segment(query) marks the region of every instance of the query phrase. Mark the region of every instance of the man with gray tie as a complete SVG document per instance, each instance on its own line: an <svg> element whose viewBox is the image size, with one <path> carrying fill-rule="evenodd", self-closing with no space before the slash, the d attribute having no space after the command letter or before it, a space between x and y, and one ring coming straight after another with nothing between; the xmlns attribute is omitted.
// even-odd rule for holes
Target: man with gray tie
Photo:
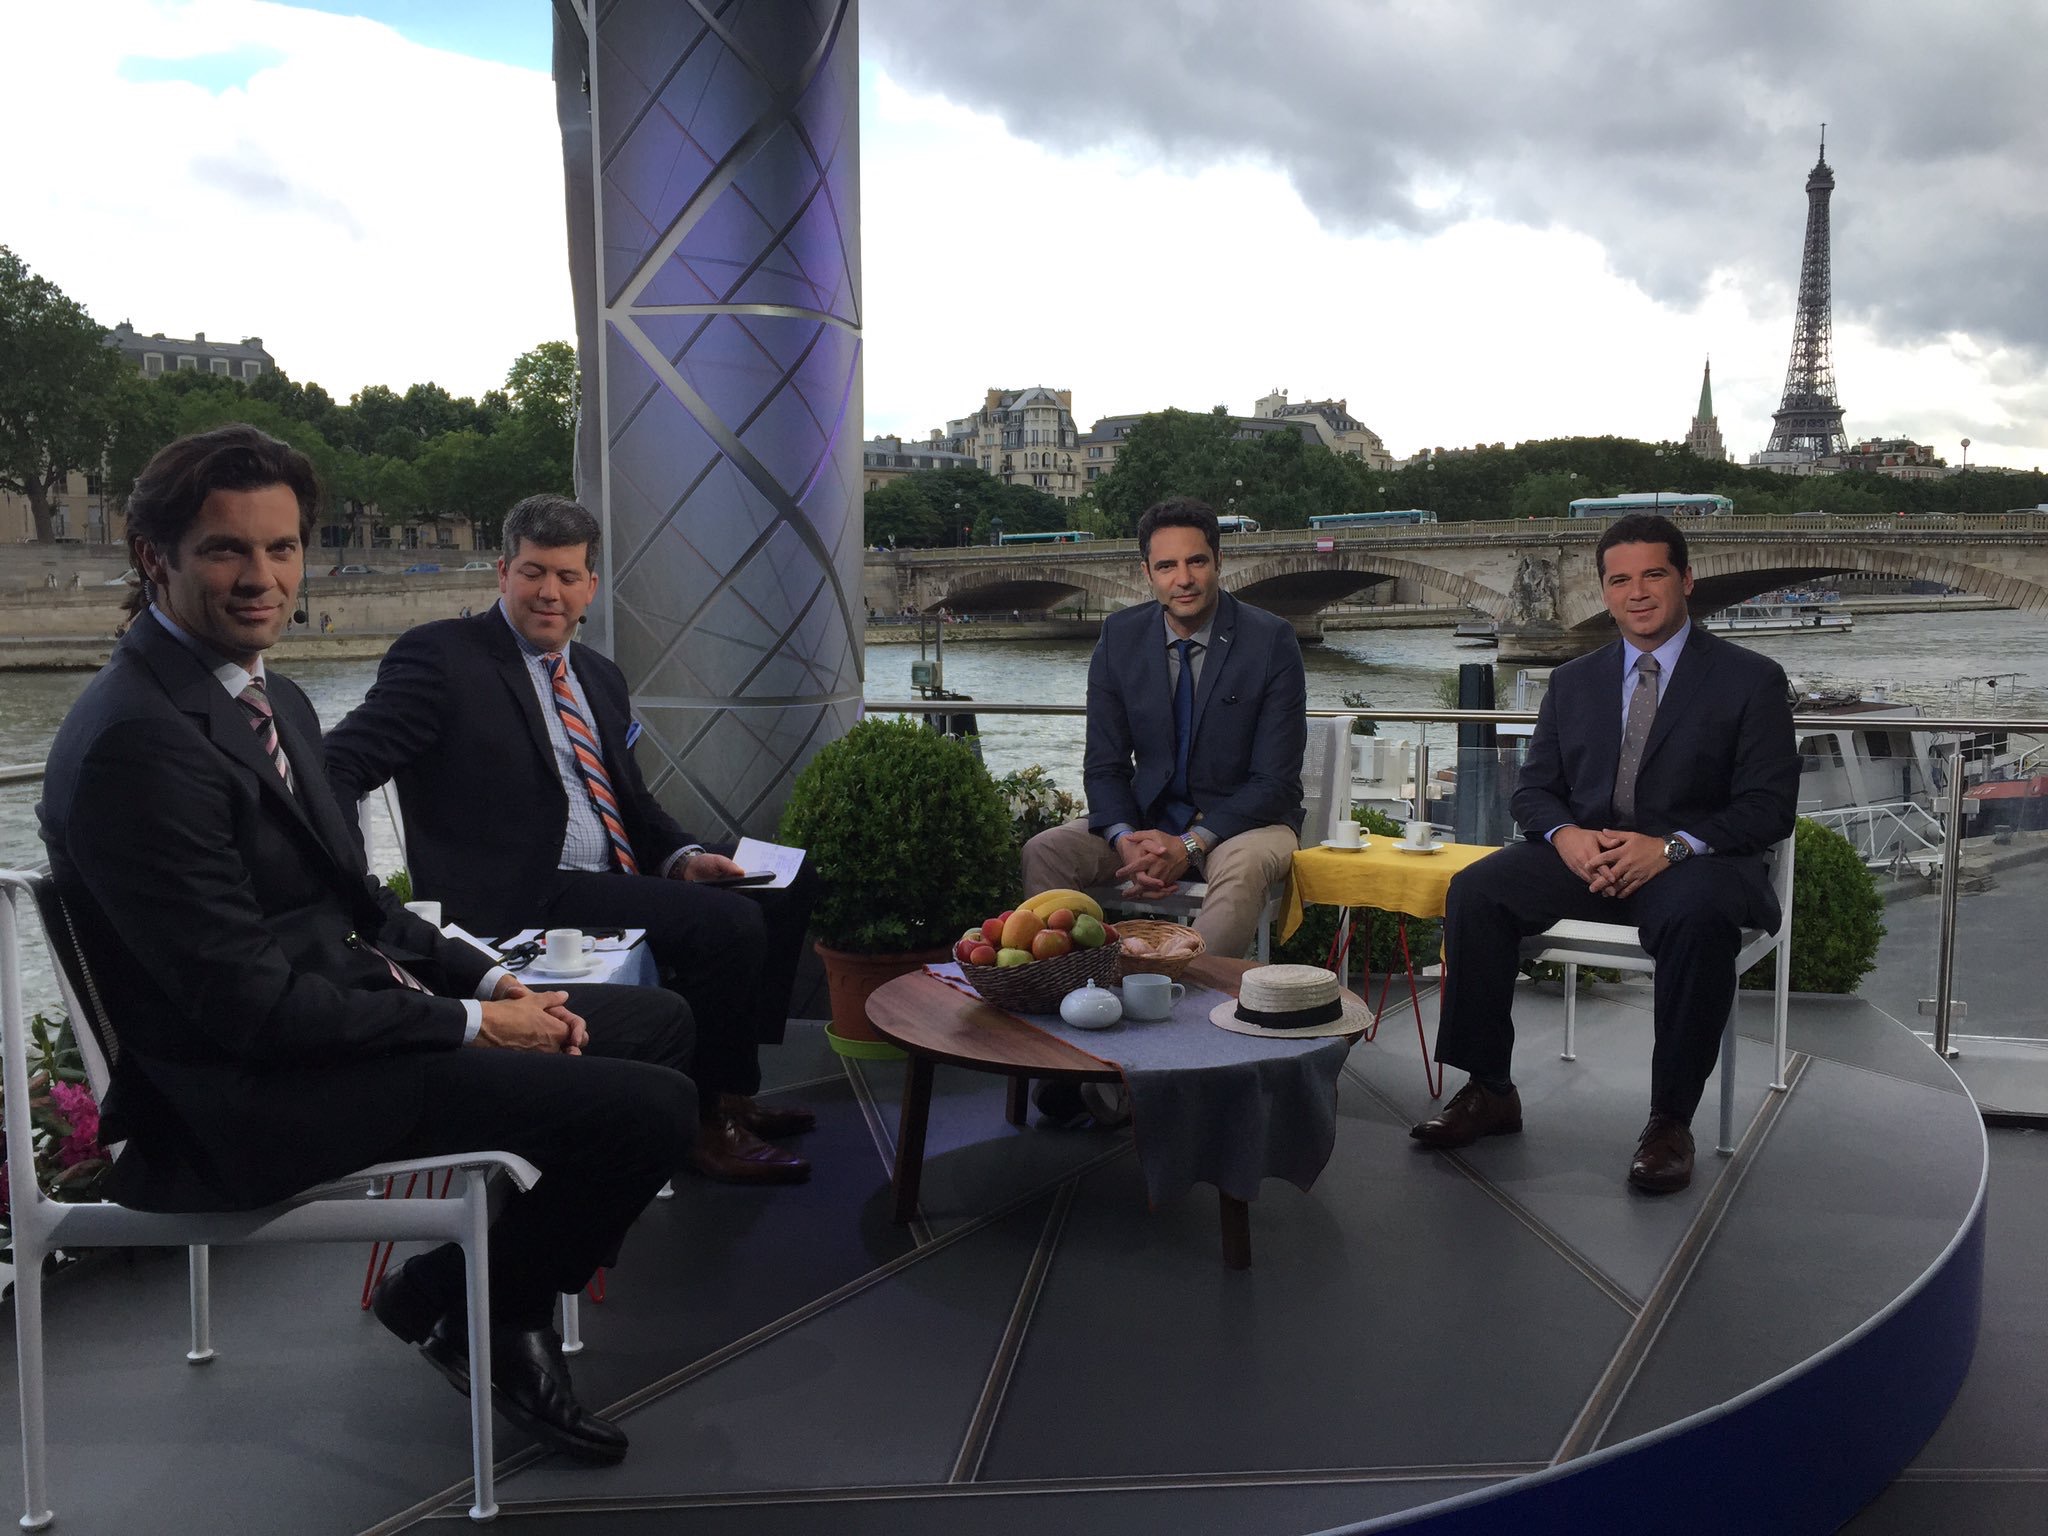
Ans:
<svg viewBox="0 0 2048 1536"><path fill-rule="evenodd" d="M1471 1077L1436 1116L1413 1127L1411 1136L1428 1148L1453 1148L1522 1129L1520 1100L1509 1073L1514 1037L1510 1010L1521 940L1564 918L1634 925L1656 963L1650 1114L1627 1175L1632 1186L1656 1194L1686 1188L1694 1165L1690 1126L1733 1001L1741 929L1775 927L1780 915L1762 855L1793 829L1799 774L1786 678L1777 663L1694 627L1686 603L1694 587L1684 535L1663 516L1631 514L1610 525L1595 548L1603 595L1621 638L1554 671L1510 808L1526 838L1463 870L1450 884L1444 930L1445 965L1437 1060L1466 1069Z"/></svg>
<svg viewBox="0 0 2048 1536"><path fill-rule="evenodd" d="M1305 678L1298 643L1287 621L1239 602L1221 588L1220 535L1214 511L1195 499L1172 499L1146 510L1136 530L1146 578L1157 602L1129 606L1106 618L1090 665L1084 783L1089 814L1034 836L1022 852L1026 893L1123 881L1140 896L1168 895L1184 880L1205 880L1208 890L1194 925L1211 953L1242 957L1252 939L1268 887L1289 869L1304 815L1301 768L1306 738Z"/></svg>

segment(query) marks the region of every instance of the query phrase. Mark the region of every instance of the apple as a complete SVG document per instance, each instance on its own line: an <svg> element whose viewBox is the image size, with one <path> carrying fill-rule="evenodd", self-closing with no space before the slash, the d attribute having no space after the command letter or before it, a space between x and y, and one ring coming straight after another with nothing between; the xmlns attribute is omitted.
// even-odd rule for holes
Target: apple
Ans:
<svg viewBox="0 0 2048 1536"><path fill-rule="evenodd" d="M961 938L953 948L954 959L963 963L971 963L973 952L978 948L985 947L980 934L977 929L972 938Z"/></svg>
<svg viewBox="0 0 2048 1536"><path fill-rule="evenodd" d="M1116 925L1103 923L1104 942L1113 943L1121 942L1121 935Z"/></svg>
<svg viewBox="0 0 2048 1536"><path fill-rule="evenodd" d="M1072 937L1075 945L1084 949L1100 948L1108 939L1108 930L1101 922L1085 914L1080 914L1072 926Z"/></svg>
<svg viewBox="0 0 2048 1536"><path fill-rule="evenodd" d="M983 942L985 937L983 927L978 924L964 930L961 936L962 941L977 944Z"/></svg>
<svg viewBox="0 0 2048 1536"><path fill-rule="evenodd" d="M978 966L987 967L997 964L998 952L996 948L984 942L977 945L968 957L968 962Z"/></svg>
<svg viewBox="0 0 2048 1536"><path fill-rule="evenodd" d="M1034 958L1028 950L1013 948L1003 948L997 954L995 962L1000 969L1030 964Z"/></svg>
<svg viewBox="0 0 2048 1536"><path fill-rule="evenodd" d="M1033 957L1040 960L1050 960L1070 952L1074 947L1074 940L1070 934L1047 927L1032 939L1030 947Z"/></svg>
<svg viewBox="0 0 2048 1536"><path fill-rule="evenodd" d="M1045 919L1045 926L1050 930L1066 932L1074 929L1078 914L1070 909L1059 909L1047 915Z"/></svg>
<svg viewBox="0 0 2048 1536"><path fill-rule="evenodd" d="M1004 925L1011 914L1006 912L984 922L981 927L981 935L984 941L992 947L1000 947Z"/></svg>

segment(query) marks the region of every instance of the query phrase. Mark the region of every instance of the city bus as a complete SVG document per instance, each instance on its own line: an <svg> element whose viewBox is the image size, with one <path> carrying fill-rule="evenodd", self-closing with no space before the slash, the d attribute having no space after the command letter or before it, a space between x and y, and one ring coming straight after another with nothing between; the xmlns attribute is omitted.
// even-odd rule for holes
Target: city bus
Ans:
<svg viewBox="0 0 2048 1536"><path fill-rule="evenodd" d="M1092 541L1095 537L1094 533L1083 530L1066 529L1051 531L1001 534L999 541L1002 546L1074 543Z"/></svg>
<svg viewBox="0 0 2048 1536"><path fill-rule="evenodd" d="M1675 516L1723 516L1732 514L1734 509L1731 499L1721 495L1668 492L1653 492L1598 498L1579 498L1568 503L1571 517L1611 517L1639 511Z"/></svg>
<svg viewBox="0 0 2048 1536"><path fill-rule="evenodd" d="M1254 519L1246 515L1226 513L1217 517L1219 533L1255 533L1261 531L1261 525Z"/></svg>
<svg viewBox="0 0 2048 1536"><path fill-rule="evenodd" d="M1316 530L1341 528L1433 524L1439 522L1436 512L1420 509L1393 510L1312 516L1309 520L1309 526Z"/></svg>

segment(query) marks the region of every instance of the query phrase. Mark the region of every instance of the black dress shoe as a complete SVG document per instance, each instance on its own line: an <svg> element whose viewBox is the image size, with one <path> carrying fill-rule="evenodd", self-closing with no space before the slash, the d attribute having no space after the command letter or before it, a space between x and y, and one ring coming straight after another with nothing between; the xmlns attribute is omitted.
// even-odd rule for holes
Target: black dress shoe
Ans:
<svg viewBox="0 0 2048 1536"><path fill-rule="evenodd" d="M551 1326L529 1330L492 1329L492 1397L495 1408L550 1449L587 1464L612 1465L624 1460L629 1444L626 1434L615 1424L585 1410L576 1399L559 1338Z"/></svg>
<svg viewBox="0 0 2048 1536"><path fill-rule="evenodd" d="M1667 1193L1682 1190L1690 1184L1694 1163L1694 1140L1688 1125L1671 1116L1653 1114L1642 1132L1628 1175L1629 1185L1651 1193Z"/></svg>
<svg viewBox="0 0 2048 1536"><path fill-rule="evenodd" d="M559 1339L551 1327L527 1330L492 1328L492 1399L495 1409L548 1447L580 1461L609 1465L624 1459L628 1439L616 1424L585 1411L576 1400ZM466 1322L444 1317L428 1334L419 1352L465 1397L470 1393L471 1379Z"/></svg>
<svg viewBox="0 0 2048 1536"><path fill-rule="evenodd" d="M722 1113L703 1123L689 1157L690 1166L698 1173L716 1181L741 1184L792 1183L807 1181L812 1167L807 1159L764 1141L734 1118Z"/></svg>
<svg viewBox="0 0 2048 1536"><path fill-rule="evenodd" d="M1521 1132L1522 1116L1518 1092L1511 1086L1506 1094L1494 1094L1475 1080L1466 1082L1436 1116L1411 1128L1411 1137L1426 1146L1440 1150L1470 1146L1481 1137Z"/></svg>
<svg viewBox="0 0 2048 1536"><path fill-rule="evenodd" d="M1033 1090L1032 1101L1045 1124L1062 1129L1074 1128L1090 1121L1090 1111L1082 1100L1079 1083L1069 1079L1045 1079Z"/></svg>
<svg viewBox="0 0 2048 1536"><path fill-rule="evenodd" d="M816 1114L810 1108L796 1105L784 1106L764 1105L749 1095L721 1094L719 1102L720 1112L731 1117L756 1136L771 1139L808 1132L816 1127Z"/></svg>

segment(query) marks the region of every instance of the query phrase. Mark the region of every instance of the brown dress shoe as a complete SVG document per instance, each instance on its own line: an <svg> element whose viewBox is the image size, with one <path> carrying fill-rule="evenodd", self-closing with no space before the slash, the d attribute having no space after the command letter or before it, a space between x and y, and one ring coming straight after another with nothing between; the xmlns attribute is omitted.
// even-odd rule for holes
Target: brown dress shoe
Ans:
<svg viewBox="0 0 2048 1536"><path fill-rule="evenodd" d="M770 1139L808 1132L816 1127L815 1111L803 1106L765 1106L751 1096L727 1093L719 1096L719 1113L729 1116L757 1136Z"/></svg>
<svg viewBox="0 0 2048 1536"><path fill-rule="evenodd" d="M807 1159L763 1141L729 1115L721 1114L703 1122L689 1158L691 1167L701 1175L717 1181L742 1184L795 1183L808 1179L812 1167Z"/></svg>
<svg viewBox="0 0 2048 1536"><path fill-rule="evenodd" d="M1411 1127L1410 1137L1431 1148L1448 1149L1469 1146L1482 1137L1520 1132L1523 1124L1518 1092L1511 1087L1506 1094L1494 1094L1475 1080L1469 1080L1434 1117Z"/></svg>
<svg viewBox="0 0 2048 1536"><path fill-rule="evenodd" d="M1629 1171L1628 1182L1636 1188L1655 1193L1675 1192L1689 1186L1694 1164L1694 1139L1688 1125L1670 1116L1653 1114L1642 1133Z"/></svg>

